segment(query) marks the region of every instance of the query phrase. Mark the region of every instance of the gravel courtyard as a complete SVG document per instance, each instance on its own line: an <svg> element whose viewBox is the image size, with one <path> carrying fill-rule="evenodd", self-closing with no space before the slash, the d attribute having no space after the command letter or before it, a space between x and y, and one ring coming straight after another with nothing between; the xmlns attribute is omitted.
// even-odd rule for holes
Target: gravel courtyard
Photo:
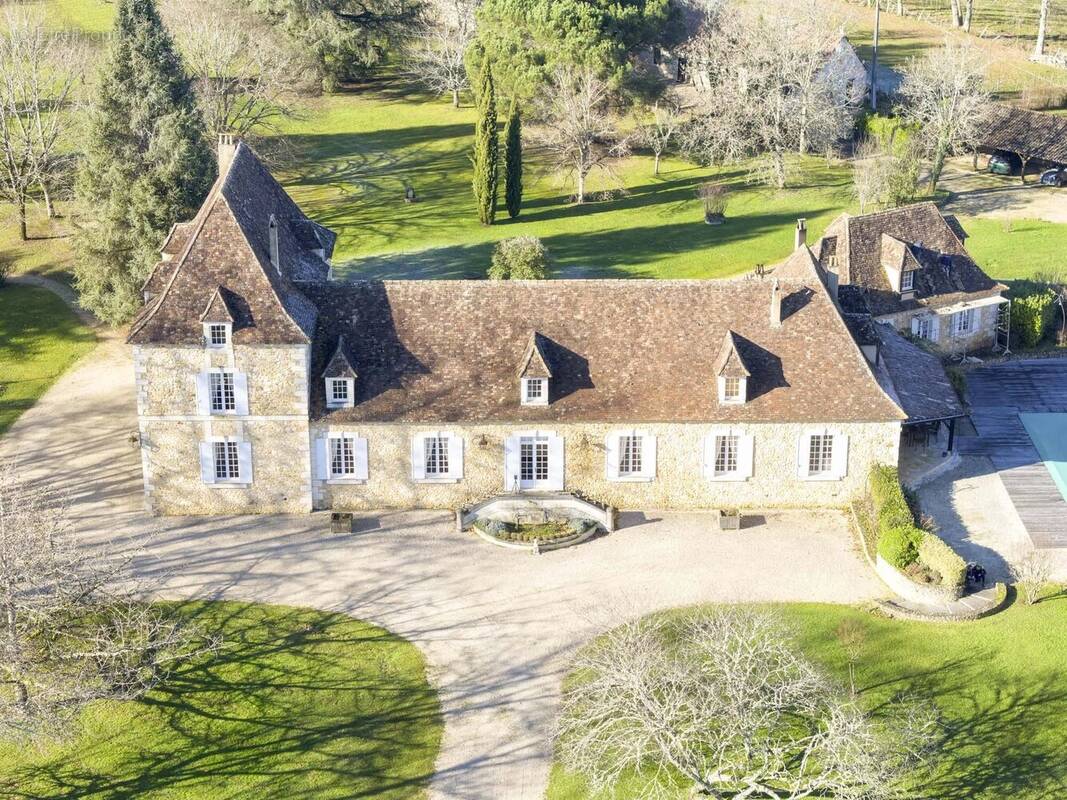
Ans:
<svg viewBox="0 0 1067 800"><path fill-rule="evenodd" d="M450 514L413 512L362 515L356 534L331 535L327 516L153 519L141 513L140 460L131 436L135 431L132 367L122 339L112 336L59 382L0 439L0 456L14 456L30 479L47 480L70 492L81 532L88 542L112 538L132 548L152 537L136 562L137 572L160 582L162 596L227 598L291 604L343 611L382 625L416 643L427 655L446 715L446 734L431 789L432 798L533 800L543 797L550 760L550 736L563 674L575 649L599 631L623 619L661 608L705 601L817 601L855 603L886 592L854 550L844 517L839 514L772 513L741 533L718 533L708 515L646 512L622 515L622 530L578 547L534 557L497 549L454 531Z"/></svg>

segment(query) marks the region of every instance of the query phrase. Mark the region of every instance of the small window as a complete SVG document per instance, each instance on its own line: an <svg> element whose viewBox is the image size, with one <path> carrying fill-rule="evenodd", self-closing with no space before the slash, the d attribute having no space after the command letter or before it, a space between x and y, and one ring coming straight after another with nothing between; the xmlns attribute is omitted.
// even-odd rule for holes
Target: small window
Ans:
<svg viewBox="0 0 1067 800"><path fill-rule="evenodd" d="M343 405L347 404L349 399L349 389L348 380L335 378L330 380L330 401L332 404Z"/></svg>
<svg viewBox="0 0 1067 800"><path fill-rule="evenodd" d="M236 412L236 396L234 382L234 373L223 371L209 373L209 385L210 407L212 413Z"/></svg>
<svg viewBox="0 0 1067 800"><path fill-rule="evenodd" d="M734 402L740 399L740 378L736 377L726 377L724 380L724 400Z"/></svg>
<svg viewBox="0 0 1067 800"><path fill-rule="evenodd" d="M212 347L222 347L227 345L229 340L228 327L226 324L212 323L208 325L208 344Z"/></svg>
<svg viewBox="0 0 1067 800"><path fill-rule="evenodd" d="M933 331L934 319L929 316L916 318L914 329L915 337L926 340L933 340Z"/></svg>
<svg viewBox="0 0 1067 800"><path fill-rule="evenodd" d="M446 437L436 436L429 436L423 439L424 457L424 468L426 477L446 477L449 472L448 441Z"/></svg>
<svg viewBox="0 0 1067 800"><path fill-rule="evenodd" d="M825 475L831 473L833 468L833 452L834 438L832 434L818 434L810 436L808 459L808 472L809 476Z"/></svg>
<svg viewBox="0 0 1067 800"><path fill-rule="evenodd" d="M524 378L522 381L522 392L521 401L523 405L547 405L548 400L547 393L547 387L548 381L544 378Z"/></svg>
<svg viewBox="0 0 1067 800"><path fill-rule="evenodd" d="M624 435L619 437L619 477L629 477L641 475L643 470L642 456L643 438L639 435Z"/></svg>
<svg viewBox="0 0 1067 800"><path fill-rule="evenodd" d="M914 280L915 270L910 270L902 273L901 278L901 292L908 292L914 290Z"/></svg>
<svg viewBox="0 0 1067 800"><path fill-rule="evenodd" d="M715 448L714 473L716 477L734 474L738 471L738 457L739 435L732 434L715 436Z"/></svg>
<svg viewBox="0 0 1067 800"><path fill-rule="evenodd" d="M330 476L339 478L353 477L356 471L354 439L350 437L331 437L329 441L330 451Z"/></svg>
<svg viewBox="0 0 1067 800"><path fill-rule="evenodd" d="M216 481L240 481L240 461L237 441L217 441L212 443L214 460L214 474Z"/></svg>
<svg viewBox="0 0 1067 800"><path fill-rule="evenodd" d="M971 308L960 311L953 315L953 332L958 336L971 332L974 328L975 309Z"/></svg>

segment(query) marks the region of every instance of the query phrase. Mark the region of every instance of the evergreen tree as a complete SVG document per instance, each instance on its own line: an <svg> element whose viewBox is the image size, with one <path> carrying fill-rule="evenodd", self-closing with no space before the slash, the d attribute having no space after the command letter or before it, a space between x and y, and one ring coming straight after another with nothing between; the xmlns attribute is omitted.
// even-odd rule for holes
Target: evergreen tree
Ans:
<svg viewBox="0 0 1067 800"><path fill-rule="evenodd" d="M215 178L215 162L189 78L172 41L162 23L153 0L118 0L116 36L102 70L89 117L85 151L76 186L82 217L75 240L78 257L74 273L82 304L113 325L130 319L140 306L140 289L158 259L158 248L172 223L193 217Z"/></svg>
<svg viewBox="0 0 1067 800"><path fill-rule="evenodd" d="M521 118L517 102L513 99L512 106L505 132L505 202L509 217L513 219L519 215L521 209L523 188L522 181L522 147Z"/></svg>
<svg viewBox="0 0 1067 800"><path fill-rule="evenodd" d="M486 225L492 225L495 220L498 178L499 147L497 125L495 92L491 68L487 58L483 63L477 100L478 106L478 117L475 128L474 149L472 159L474 171L473 182L473 189L480 221Z"/></svg>

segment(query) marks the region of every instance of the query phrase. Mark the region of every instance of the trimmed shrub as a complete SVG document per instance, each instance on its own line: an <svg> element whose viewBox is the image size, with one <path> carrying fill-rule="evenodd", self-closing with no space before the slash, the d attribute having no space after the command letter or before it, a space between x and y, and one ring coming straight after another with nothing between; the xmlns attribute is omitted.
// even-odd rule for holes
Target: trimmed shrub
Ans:
<svg viewBox="0 0 1067 800"><path fill-rule="evenodd" d="M870 490L875 509L875 513L879 534L892 529L908 527L914 527L915 522L901 487L897 468L884 465L876 465L872 470L870 477Z"/></svg>
<svg viewBox="0 0 1067 800"><path fill-rule="evenodd" d="M1056 310L1055 299L1056 295L1050 288L1013 299L1011 311L1011 327L1017 343L1026 348L1033 348L1043 339L1046 333L1052 326Z"/></svg>
<svg viewBox="0 0 1067 800"><path fill-rule="evenodd" d="M488 272L488 278L496 280L508 279L521 280L539 280L547 277L548 253L539 238L532 236L521 236L502 240L494 247L491 266Z"/></svg>
<svg viewBox="0 0 1067 800"><path fill-rule="evenodd" d="M895 567L902 570L915 562L919 557L919 544L923 536L923 532L911 526L903 526L881 531L878 540L878 553L888 562Z"/></svg>
<svg viewBox="0 0 1067 800"><path fill-rule="evenodd" d="M918 547L918 557L920 561L931 569L940 574L942 585L953 588L958 592L962 592L966 579L966 563L957 553L936 534L926 532L922 537Z"/></svg>

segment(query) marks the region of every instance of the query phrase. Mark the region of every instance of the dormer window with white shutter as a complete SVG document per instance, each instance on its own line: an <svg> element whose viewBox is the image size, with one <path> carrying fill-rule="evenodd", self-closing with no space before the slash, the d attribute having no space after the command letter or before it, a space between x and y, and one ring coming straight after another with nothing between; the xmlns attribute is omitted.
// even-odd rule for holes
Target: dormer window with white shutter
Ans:
<svg viewBox="0 0 1067 800"><path fill-rule="evenodd" d="M656 445L656 437L646 431L638 430L624 430L610 433L606 438L606 478L611 481L620 481L647 482L655 479L657 454Z"/></svg>
<svg viewBox="0 0 1067 800"><path fill-rule="evenodd" d="M550 399L549 395L552 372L547 355L547 339L532 331L520 361L518 372L519 382L520 404L524 406L547 406Z"/></svg>
<svg viewBox="0 0 1067 800"><path fill-rule="evenodd" d="M331 409L354 407L355 402L355 394L357 374L343 337L339 337L335 349L322 374L324 382L326 408Z"/></svg>
<svg viewBox="0 0 1067 800"><path fill-rule="evenodd" d="M715 365L718 401L720 405L743 405L748 399L748 380L752 376L741 353L742 339L732 331L727 331Z"/></svg>

